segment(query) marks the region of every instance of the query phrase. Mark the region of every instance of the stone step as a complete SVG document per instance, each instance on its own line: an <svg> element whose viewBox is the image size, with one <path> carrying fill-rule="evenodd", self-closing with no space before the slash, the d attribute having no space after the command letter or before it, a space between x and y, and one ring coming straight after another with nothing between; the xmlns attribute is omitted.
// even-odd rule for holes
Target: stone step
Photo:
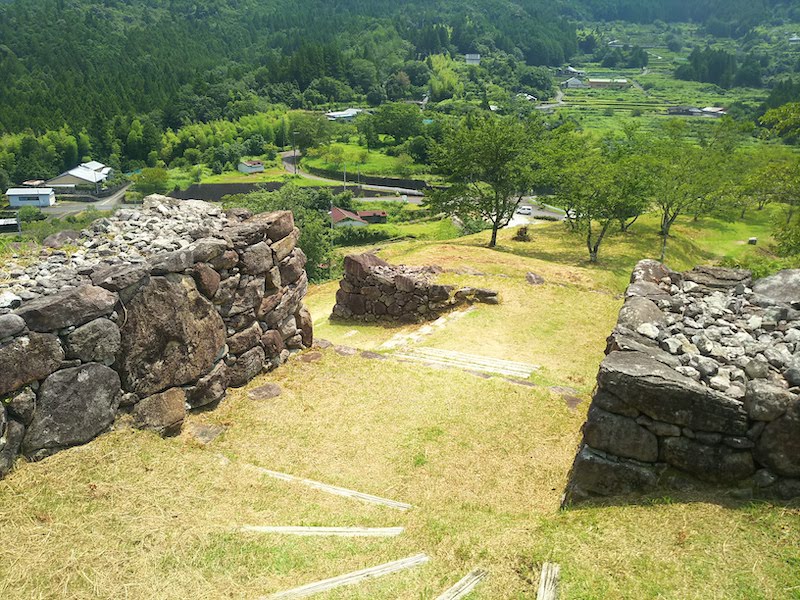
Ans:
<svg viewBox="0 0 800 600"><path fill-rule="evenodd" d="M327 579L261 598L261 600L282 600L308 597L340 587L357 584L361 582L419 566L428 562L430 559L426 554L422 553L407 558Z"/></svg>
<svg viewBox="0 0 800 600"><path fill-rule="evenodd" d="M255 533L304 536L360 537L392 537L400 535L404 532L404 527L398 527L368 528L366 527L317 527L295 526L258 526L246 525L239 528L239 531L245 533Z"/></svg>
<svg viewBox="0 0 800 600"><path fill-rule="evenodd" d="M449 358L455 360L460 360L474 364L492 365L504 368L516 368L523 370L535 371L540 367L527 363L512 361L477 355L468 354L456 351L425 347L420 347L413 350L414 353L443 358Z"/></svg>
<svg viewBox="0 0 800 600"><path fill-rule="evenodd" d="M475 569L442 594L435 600L460 600L467 597L484 578L488 575L487 571L480 569Z"/></svg>
<svg viewBox="0 0 800 600"><path fill-rule="evenodd" d="M413 506L409 504L364 493L337 486L327 484L320 482L270 470L265 468L252 465L247 465L249 468L267 476L289 482L296 483L331 494L359 500L370 503L385 506L403 511L409 510Z"/></svg>
<svg viewBox="0 0 800 600"><path fill-rule="evenodd" d="M540 367L533 365L472 355L458 352L441 350L429 348L416 348L394 353L394 357L402 359L432 365L506 376L526 379Z"/></svg>

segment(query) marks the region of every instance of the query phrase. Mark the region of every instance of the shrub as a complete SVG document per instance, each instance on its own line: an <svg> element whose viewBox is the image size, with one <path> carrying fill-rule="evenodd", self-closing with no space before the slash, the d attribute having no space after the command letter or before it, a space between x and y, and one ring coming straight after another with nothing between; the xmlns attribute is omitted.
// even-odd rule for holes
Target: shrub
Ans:
<svg viewBox="0 0 800 600"><path fill-rule="evenodd" d="M530 241L531 237L529 233L528 227L523 225L518 228L512 238L513 241L526 242Z"/></svg>
<svg viewBox="0 0 800 600"><path fill-rule="evenodd" d="M23 223L30 223L36 221L44 220L46 217L38 207L30 206L24 206L19 209L18 214L19 219Z"/></svg>
<svg viewBox="0 0 800 600"><path fill-rule="evenodd" d="M337 246L348 246L363 245L388 240L402 235L399 229L389 226L373 227L344 227L333 230L333 243Z"/></svg>

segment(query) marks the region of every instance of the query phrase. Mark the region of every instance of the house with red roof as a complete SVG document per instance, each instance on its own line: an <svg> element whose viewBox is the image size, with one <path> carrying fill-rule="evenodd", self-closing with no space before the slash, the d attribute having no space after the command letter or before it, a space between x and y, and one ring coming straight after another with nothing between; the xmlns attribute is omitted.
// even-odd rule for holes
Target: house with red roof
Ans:
<svg viewBox="0 0 800 600"><path fill-rule="evenodd" d="M345 209L333 206L331 212L331 219L334 227L363 227L369 224L366 220L360 217L357 213L349 211Z"/></svg>

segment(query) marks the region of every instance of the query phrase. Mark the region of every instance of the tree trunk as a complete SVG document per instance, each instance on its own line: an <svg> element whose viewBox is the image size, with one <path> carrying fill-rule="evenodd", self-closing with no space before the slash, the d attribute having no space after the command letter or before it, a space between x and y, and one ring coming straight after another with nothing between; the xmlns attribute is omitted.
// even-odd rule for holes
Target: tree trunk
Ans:
<svg viewBox="0 0 800 600"><path fill-rule="evenodd" d="M640 215L636 215L631 221L627 222L623 219L620 220L621 232L627 232L632 225L637 221Z"/></svg>
<svg viewBox="0 0 800 600"><path fill-rule="evenodd" d="M489 243L489 247L492 248L496 247L498 229L498 225L495 221L492 226L492 231L491 238Z"/></svg>
<svg viewBox="0 0 800 600"><path fill-rule="evenodd" d="M666 247L668 234L663 232L662 233L661 235L662 239L660 257L660 262L664 263L666 251Z"/></svg>

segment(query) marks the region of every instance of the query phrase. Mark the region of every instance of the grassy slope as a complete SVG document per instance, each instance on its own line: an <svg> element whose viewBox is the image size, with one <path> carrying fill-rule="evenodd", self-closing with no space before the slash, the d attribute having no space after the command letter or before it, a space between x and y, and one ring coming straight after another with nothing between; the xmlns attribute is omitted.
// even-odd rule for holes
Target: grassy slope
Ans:
<svg viewBox="0 0 800 600"><path fill-rule="evenodd" d="M491 576L470 598L533 598L542 561L562 564L562 598L798 598L800 580L800 509L767 504L653 499L636 504L557 511L587 403L572 412L544 387L529 388L461 373L325 353L318 363L295 362L250 384L276 381L285 391L276 399L254 403L238 390L215 411L190 416L190 421L226 425L228 432L204 449L185 436L167 441L141 432L119 431L36 464L24 465L0 484L0 532L9 543L0 545L0 592L4 597L79 598L249 598L424 551L434 560L422 568L323 596L327 598L433 598L475 566L488 568ZM580 240L565 235L557 223L535 228L533 242L516 243L503 231L499 251L481 247L485 234L446 243L403 243L386 246L380 253L394 262L433 263L474 274L445 273L442 280L498 288L504 296L501 306L483 306L423 344L544 364L543 382L573 385L588 394L632 263L658 248L649 218L635 235L610 239L600 266L587 265ZM240 524L406 526L405 535L389 540L287 539L230 533ZM408 514L369 506L262 478L240 467L250 462L415 504ZM361 347L373 347L399 330L327 323L335 283L312 287L308 300L319 336ZM671 264L678 269L741 248L742 226L716 226L714 237L690 242L691 225L683 222L670 246ZM535 289L522 281L526 271L541 273L548 283Z"/></svg>

